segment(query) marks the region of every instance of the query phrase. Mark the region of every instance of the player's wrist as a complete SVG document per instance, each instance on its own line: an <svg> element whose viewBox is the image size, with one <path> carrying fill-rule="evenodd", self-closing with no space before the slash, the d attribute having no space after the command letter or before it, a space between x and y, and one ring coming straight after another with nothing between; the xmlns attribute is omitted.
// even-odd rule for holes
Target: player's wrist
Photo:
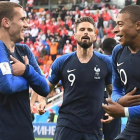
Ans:
<svg viewBox="0 0 140 140"><path fill-rule="evenodd" d="M125 117L129 117L129 111L128 107L124 107L124 111Z"/></svg>
<svg viewBox="0 0 140 140"><path fill-rule="evenodd" d="M23 74L23 77L27 75L29 71L29 65L25 65L25 70Z"/></svg>

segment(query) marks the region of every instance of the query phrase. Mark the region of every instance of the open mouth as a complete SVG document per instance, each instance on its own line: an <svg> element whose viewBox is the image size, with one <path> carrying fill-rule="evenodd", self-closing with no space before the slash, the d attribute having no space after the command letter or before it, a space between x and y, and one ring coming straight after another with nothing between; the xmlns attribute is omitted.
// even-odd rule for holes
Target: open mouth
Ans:
<svg viewBox="0 0 140 140"><path fill-rule="evenodd" d="M116 37L117 41L121 41L121 40L123 36L124 35L117 35Z"/></svg>
<svg viewBox="0 0 140 140"><path fill-rule="evenodd" d="M82 40L90 40L90 38L86 36L87 37L82 37Z"/></svg>

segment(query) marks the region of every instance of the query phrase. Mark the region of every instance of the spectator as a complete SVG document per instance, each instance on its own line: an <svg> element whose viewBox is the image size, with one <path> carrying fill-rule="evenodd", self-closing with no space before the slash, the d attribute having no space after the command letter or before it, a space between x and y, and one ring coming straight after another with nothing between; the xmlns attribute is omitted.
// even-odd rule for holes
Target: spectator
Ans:
<svg viewBox="0 0 140 140"><path fill-rule="evenodd" d="M63 54L71 53L73 49L72 50L72 46L69 42L69 40L66 40L66 44L64 46L63 50Z"/></svg>
<svg viewBox="0 0 140 140"><path fill-rule="evenodd" d="M56 59L56 58L57 53L58 43L54 41L54 40L53 38L49 44L50 48L50 54L53 61Z"/></svg>
<svg viewBox="0 0 140 140"><path fill-rule="evenodd" d="M105 10L102 14L103 20L104 28L107 28L108 27L108 23L111 18L106 8Z"/></svg>
<svg viewBox="0 0 140 140"><path fill-rule="evenodd" d="M72 2L72 6L71 10L73 10L74 11L77 6L77 0L73 0Z"/></svg>
<svg viewBox="0 0 140 140"><path fill-rule="evenodd" d="M35 26L37 25L33 25L33 26L30 32L31 36L31 41L34 43L35 42L39 32L39 29Z"/></svg>
<svg viewBox="0 0 140 140"><path fill-rule="evenodd" d="M102 15L100 13L100 17L99 15L97 26L100 38L102 39L104 35L103 28L104 28Z"/></svg>
<svg viewBox="0 0 140 140"><path fill-rule="evenodd" d="M25 40L25 44L30 47L28 48L30 48L33 46L33 42L31 41L29 37L28 37L26 42Z"/></svg>
<svg viewBox="0 0 140 140"><path fill-rule="evenodd" d="M54 118L55 114L53 110L51 109L50 108L49 113L50 113L48 118L47 121L48 122L54 122Z"/></svg>
<svg viewBox="0 0 140 140"><path fill-rule="evenodd" d="M30 12L32 8L33 9L34 0L27 0L27 4L26 4L28 8L29 6L29 10Z"/></svg>
<svg viewBox="0 0 140 140"><path fill-rule="evenodd" d="M80 10L81 10L85 9L88 5L88 2L86 0L82 0L80 6Z"/></svg>
<svg viewBox="0 0 140 140"><path fill-rule="evenodd" d="M96 2L95 4L95 0L93 0L91 6L90 4L90 9L93 10L97 10L98 8L98 6Z"/></svg>
<svg viewBox="0 0 140 140"><path fill-rule="evenodd" d="M99 51L100 48L102 48L102 44L101 41L100 36L97 36L97 40L93 43L96 50L97 51Z"/></svg>

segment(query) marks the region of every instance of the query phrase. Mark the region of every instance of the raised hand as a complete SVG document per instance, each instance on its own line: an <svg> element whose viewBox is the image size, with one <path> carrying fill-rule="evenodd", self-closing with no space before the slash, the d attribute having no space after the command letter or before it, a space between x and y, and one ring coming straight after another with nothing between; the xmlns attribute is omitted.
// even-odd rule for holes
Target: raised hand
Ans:
<svg viewBox="0 0 140 140"><path fill-rule="evenodd" d="M125 117L124 111L124 107L118 103L111 101L110 97L109 99L108 97L106 100L108 103L108 105L103 103L102 106L104 108L105 112L109 114L110 116L115 117Z"/></svg>
<svg viewBox="0 0 140 140"><path fill-rule="evenodd" d="M10 55L11 60L15 63L13 64L12 65L13 75L18 76L22 76L24 74L26 67L27 64L28 66L29 62L29 61L26 55L24 58L24 60L25 64L24 64L18 60L14 58L14 57Z"/></svg>
<svg viewBox="0 0 140 140"><path fill-rule="evenodd" d="M124 107L128 107L138 105L140 105L140 95L134 95L134 94L136 91L136 86L132 91L128 93L119 99L118 102L120 104Z"/></svg>

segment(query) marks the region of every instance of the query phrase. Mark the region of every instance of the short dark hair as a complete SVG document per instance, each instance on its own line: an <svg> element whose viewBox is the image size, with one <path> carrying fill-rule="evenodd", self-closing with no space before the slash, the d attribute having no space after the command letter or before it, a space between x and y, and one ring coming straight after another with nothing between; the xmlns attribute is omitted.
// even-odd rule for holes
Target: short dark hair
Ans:
<svg viewBox="0 0 140 140"><path fill-rule="evenodd" d="M103 51L104 49L105 54L110 55L112 54L112 51L117 44L116 40L112 38L107 38L103 41L102 45Z"/></svg>
<svg viewBox="0 0 140 140"><path fill-rule="evenodd" d="M7 1L0 1L0 24L1 26L1 22L4 17L8 18L8 19L12 20L15 14L14 8L18 7L23 8L22 6L16 3Z"/></svg>
<svg viewBox="0 0 140 140"><path fill-rule="evenodd" d="M130 5L125 7L118 13L122 14L120 13L128 13L130 16L130 20L135 23L135 22L140 21L140 13L139 15L140 11L140 6L138 5Z"/></svg>
<svg viewBox="0 0 140 140"><path fill-rule="evenodd" d="M95 24L93 18L92 18L88 16L84 17L82 17L77 19L75 23L75 31L77 31L77 28L80 23L84 22L88 22L91 23L95 28Z"/></svg>

